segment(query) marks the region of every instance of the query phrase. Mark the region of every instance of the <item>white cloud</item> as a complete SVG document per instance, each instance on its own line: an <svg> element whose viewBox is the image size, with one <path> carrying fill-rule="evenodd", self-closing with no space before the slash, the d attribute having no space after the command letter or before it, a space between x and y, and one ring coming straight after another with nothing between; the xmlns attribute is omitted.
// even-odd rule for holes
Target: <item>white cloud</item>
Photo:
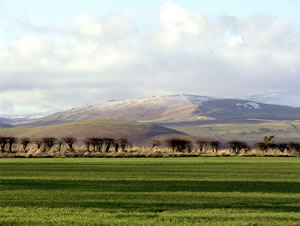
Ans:
<svg viewBox="0 0 300 226"><path fill-rule="evenodd" d="M58 28L53 26L35 29L35 25L25 26L21 37L0 41L0 77L1 81L0 94L1 106L10 106L9 111L22 111L19 109L48 111L57 108L93 103L108 99L113 99L148 96L160 94L187 93L220 96L240 96L252 92L275 89L294 96L300 96L298 85L300 81L299 75L300 69L300 37L299 26L293 25L279 18L263 15L256 15L246 18L224 17L212 17L182 8L169 0L162 5L159 18L154 19L154 24L138 31L130 14L113 15L106 17L99 17L88 14L81 14L68 26Z"/></svg>
<svg viewBox="0 0 300 226"><path fill-rule="evenodd" d="M187 10L178 6L171 1L167 1L162 5L160 13L160 23L158 27L162 28L158 32L157 38L161 45L167 46L173 49L177 45L185 45L190 44L203 46L206 42L210 42L215 41L220 33L219 25L211 21L210 18L204 16L198 13Z"/></svg>
<svg viewBox="0 0 300 226"><path fill-rule="evenodd" d="M243 42L242 38L240 37L242 36L237 36L230 38L227 42L228 47L232 48L240 46Z"/></svg>
<svg viewBox="0 0 300 226"><path fill-rule="evenodd" d="M43 108L49 108L54 107L53 105L49 103L49 97L46 96L42 91L36 90L32 90L28 91L24 90L16 91L17 90L13 90L9 91L5 91L0 93L0 102L2 106L1 107L0 113L3 114L10 112L10 113L27 112L32 112L33 110L40 111L42 107Z"/></svg>
<svg viewBox="0 0 300 226"><path fill-rule="evenodd" d="M121 38L126 38L134 29L133 22L132 24L132 19L129 14L113 15L107 18L99 18L87 13L84 13L75 18L73 25L75 33L77 30L80 34L80 35L99 40L103 41L104 40L112 39L116 41L120 40L120 36L124 36Z"/></svg>

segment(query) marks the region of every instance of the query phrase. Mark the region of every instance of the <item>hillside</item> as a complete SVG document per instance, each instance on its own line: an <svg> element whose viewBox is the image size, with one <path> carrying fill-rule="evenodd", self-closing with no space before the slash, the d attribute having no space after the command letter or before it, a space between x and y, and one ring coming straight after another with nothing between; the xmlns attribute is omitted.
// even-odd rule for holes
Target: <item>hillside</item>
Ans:
<svg viewBox="0 0 300 226"><path fill-rule="evenodd" d="M218 100L209 100L198 106L194 113L194 114L199 115L205 115L205 116L221 120L236 120L234 121L243 120L248 120L252 119L261 120L300 120L300 108L298 108L287 106L269 104L265 104L256 102L250 102L246 100L232 99L220 99Z"/></svg>
<svg viewBox="0 0 300 226"><path fill-rule="evenodd" d="M6 119L0 118L0 128L10 128L14 127L10 124L12 122L8 122Z"/></svg>
<svg viewBox="0 0 300 226"><path fill-rule="evenodd" d="M21 127L6 129L0 129L0 135L3 136L29 137L34 138L47 137L51 136L59 138L62 137L70 136L74 137L78 139L83 139L87 137L96 137L94 136L103 137L126 138L132 142L140 144L151 140L152 137L163 135L174 134L182 134L184 133L158 125L150 123L146 123L130 121L108 120L88 120L84 121L80 121L56 125L44 126L31 126Z"/></svg>
<svg viewBox="0 0 300 226"><path fill-rule="evenodd" d="M194 96L189 96L175 95L173 96L162 96L140 99L118 100L114 100L99 104L85 106L71 109L67 111L57 113L40 119L22 123L18 123L15 125L45 125L56 124L80 120L108 119L119 120L128 120L148 122L167 121L187 121L209 119L209 118L193 114L199 104L209 99L208 97L203 97L197 96L197 100L193 100Z"/></svg>
<svg viewBox="0 0 300 226"><path fill-rule="evenodd" d="M250 123L231 123L215 124L205 125L201 124L201 123L197 125L196 123L187 125L186 124L182 125L179 124L175 125L168 124L167 127L173 129L183 132L192 136L200 136L204 138L216 139L224 141L228 141L234 139L246 141L251 143L263 140L264 136L275 135L276 140L277 142L282 141L287 142L291 141L295 141L300 142L300 121L268 121L270 122Z"/></svg>
<svg viewBox="0 0 300 226"><path fill-rule="evenodd" d="M81 120L97 120L102 119L125 120L165 123L169 122L173 123L183 122L188 124L189 122L200 121L208 123L231 122L246 122L252 120L300 120L300 108L286 106L266 104L246 100L234 99L215 98L203 96L186 95L171 95L167 96L157 96L149 98L112 101L99 104L85 106L68 110L69 111L60 112L35 120L24 122L15 123L16 126L29 125L47 125L63 123Z"/></svg>

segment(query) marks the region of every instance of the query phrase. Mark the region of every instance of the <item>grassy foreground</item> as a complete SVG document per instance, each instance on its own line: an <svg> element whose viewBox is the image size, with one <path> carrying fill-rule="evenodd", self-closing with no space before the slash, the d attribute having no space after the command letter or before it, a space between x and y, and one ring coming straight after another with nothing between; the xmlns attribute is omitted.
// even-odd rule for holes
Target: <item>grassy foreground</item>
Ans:
<svg viewBox="0 0 300 226"><path fill-rule="evenodd" d="M131 159L0 159L0 225L87 225L91 224L108 225L300 225L300 158L193 158L141 159L133 158Z"/></svg>

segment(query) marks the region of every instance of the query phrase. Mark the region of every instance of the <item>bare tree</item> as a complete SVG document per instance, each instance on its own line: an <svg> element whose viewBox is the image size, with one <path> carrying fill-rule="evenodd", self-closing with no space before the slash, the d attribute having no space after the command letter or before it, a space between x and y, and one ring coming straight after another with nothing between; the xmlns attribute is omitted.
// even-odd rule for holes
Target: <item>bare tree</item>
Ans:
<svg viewBox="0 0 300 226"><path fill-rule="evenodd" d="M61 140L66 143L69 147L72 152L74 151L73 144L74 146L74 143L78 140L76 138L72 137L66 137Z"/></svg>
<svg viewBox="0 0 300 226"><path fill-rule="evenodd" d="M103 138L103 142L105 145L105 152L109 152L110 147L114 144L115 140L114 142L114 139L110 138Z"/></svg>
<svg viewBox="0 0 300 226"><path fill-rule="evenodd" d="M289 148L289 152L291 152L293 150L299 153L300 153L300 143L295 142L291 142L288 144Z"/></svg>
<svg viewBox="0 0 300 226"><path fill-rule="evenodd" d="M13 144L17 143L18 139L14 137L8 137L7 140L8 147L10 154L12 152L12 148Z"/></svg>
<svg viewBox="0 0 300 226"><path fill-rule="evenodd" d="M83 142L84 142L84 144L86 147L86 151L89 152L90 152L91 141L90 138L85 138Z"/></svg>
<svg viewBox="0 0 300 226"><path fill-rule="evenodd" d="M116 140L114 143L114 148L115 152L118 152L119 150L119 144Z"/></svg>
<svg viewBox="0 0 300 226"><path fill-rule="evenodd" d="M151 149L152 150L155 148L157 148L162 145L162 142L159 140L154 140L150 143L152 144Z"/></svg>
<svg viewBox="0 0 300 226"><path fill-rule="evenodd" d="M279 149L278 145L275 143L269 143L268 146L269 149L274 150Z"/></svg>
<svg viewBox="0 0 300 226"><path fill-rule="evenodd" d="M189 151L190 153L191 149L191 142L187 140L178 138L170 138L165 141L168 147L172 148L173 152L183 152L185 150Z"/></svg>
<svg viewBox="0 0 300 226"><path fill-rule="evenodd" d="M45 137L43 138L42 139L42 143L44 144L44 148L43 150L44 152L47 151L47 148L49 152L51 149L55 144L57 139L52 137Z"/></svg>
<svg viewBox="0 0 300 226"><path fill-rule="evenodd" d="M42 144L42 140L38 138L37 138L32 141L36 144L38 150L39 149L40 149Z"/></svg>
<svg viewBox="0 0 300 226"><path fill-rule="evenodd" d="M275 136L271 135L272 136L265 136L264 139L264 143L267 144L273 143Z"/></svg>
<svg viewBox="0 0 300 226"><path fill-rule="evenodd" d="M243 150L244 149L246 153L249 149L249 146L244 142L236 140L231 140L233 141L230 141L226 144L228 144L230 149L236 154L239 154L241 150Z"/></svg>
<svg viewBox="0 0 300 226"><path fill-rule="evenodd" d="M264 152L267 152L268 150L268 145L267 145L263 142L258 142L254 144L254 147Z"/></svg>
<svg viewBox="0 0 300 226"><path fill-rule="evenodd" d="M22 146L25 153L26 153L26 149L28 145L31 141L31 139L26 137L20 139L20 143Z"/></svg>
<svg viewBox="0 0 300 226"><path fill-rule="evenodd" d="M175 152L178 146L178 139L174 139L172 138L170 139L169 139L165 141L167 145L167 146L171 148L173 152Z"/></svg>
<svg viewBox="0 0 300 226"><path fill-rule="evenodd" d="M209 141L209 144L212 150L212 151L217 153L220 147L221 143L220 141L214 140L213 141Z"/></svg>
<svg viewBox="0 0 300 226"><path fill-rule="evenodd" d="M60 139L57 139L56 143L58 146L58 151L61 152L62 148L64 142Z"/></svg>
<svg viewBox="0 0 300 226"><path fill-rule="evenodd" d="M196 141L197 146L198 145L200 153L202 153L207 146L208 145L208 141L207 140L199 139Z"/></svg>
<svg viewBox="0 0 300 226"><path fill-rule="evenodd" d="M122 139L118 139L115 143L118 143L119 147L120 147L122 152L124 152L126 148L129 144L128 140L124 138L120 138Z"/></svg>
<svg viewBox="0 0 300 226"><path fill-rule="evenodd" d="M281 152L285 152L284 151L289 149L288 144L286 143L277 143L277 147Z"/></svg>
<svg viewBox="0 0 300 226"><path fill-rule="evenodd" d="M103 144L104 142L102 138L93 137L91 138L86 138L85 143L87 147L87 143L89 148L91 144L93 148L93 152L100 152L102 150Z"/></svg>
<svg viewBox="0 0 300 226"><path fill-rule="evenodd" d="M0 137L0 149L1 147L0 151L2 152L5 152L5 147L7 143L7 137Z"/></svg>
<svg viewBox="0 0 300 226"><path fill-rule="evenodd" d="M271 149L275 149L276 147L275 143L274 145L274 140L275 136L271 135L272 136L266 136L264 137L264 141L262 142L258 142L253 146L264 152L268 152Z"/></svg>

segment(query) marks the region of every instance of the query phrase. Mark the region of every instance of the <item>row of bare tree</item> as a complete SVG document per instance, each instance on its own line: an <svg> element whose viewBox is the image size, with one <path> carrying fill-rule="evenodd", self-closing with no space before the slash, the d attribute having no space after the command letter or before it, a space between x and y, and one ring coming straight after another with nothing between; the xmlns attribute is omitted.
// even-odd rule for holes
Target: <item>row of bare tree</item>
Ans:
<svg viewBox="0 0 300 226"><path fill-rule="evenodd" d="M274 143L274 136L265 136L263 142L258 142L253 145L249 145L245 142L237 140L233 140L228 142L223 143L219 141L215 140L211 140L199 139L194 142L187 139L176 138L172 138L168 139L163 142L155 139L152 143L152 148L163 146L165 144L169 148L170 148L175 152L191 152L195 144L199 152L202 153L207 150L211 150L216 153L222 148L231 150L230 151L235 154L239 154L242 150L246 153L252 149L257 149L266 153L272 150L278 150L282 152L287 152L289 153L294 150L300 154L300 143L295 142L279 143Z"/></svg>
<svg viewBox="0 0 300 226"><path fill-rule="evenodd" d="M96 137L87 138L82 141L78 141L75 137L66 137L59 139L52 137L37 138L33 139L27 137L23 138L8 137L0 136L0 152L2 153L6 152L9 153L20 151L18 145L17 148L13 148L14 144L19 144L25 153L28 151L28 144L35 145L35 149L41 150L43 152L49 152L55 145L56 149L59 153L65 146L69 151L74 152L75 150L74 144L79 143L85 146L85 151L94 153L101 152L106 153L110 151L117 152L124 152L127 147L128 147L129 143L127 139L102 138ZM175 152L188 153L196 149L199 153L203 153L209 150L217 154L220 149L228 149L235 154L239 154L242 150L245 154L252 149L258 149L265 153L267 153L272 150L278 150L282 152L292 152L293 150L300 153L300 143L295 142L281 143L274 143L274 136L266 136L263 142L258 142L251 146L242 141L234 140L224 143L217 140L212 140L198 139L194 141L184 138L175 137L167 139L163 141L157 140L153 140L151 150L160 147L168 148Z"/></svg>
<svg viewBox="0 0 300 226"><path fill-rule="evenodd" d="M0 152L4 153L5 152L12 153L16 150L13 150L13 144L17 144L21 145L24 152L26 153L29 144L32 144L36 146L36 148L45 152L49 151L55 146L57 147L57 151L61 151L64 144L68 147L69 151L74 152L74 144L79 141L73 137L66 137L59 139L52 137L36 138L32 139L27 137L21 138L10 137L6 137L2 136L0 139ZM128 140L123 138L121 139L106 138L90 137L92 138L87 138L83 140L83 144L86 146L86 151L91 152L109 152L110 149L113 148L115 152L119 152L119 150L124 151L129 144Z"/></svg>

